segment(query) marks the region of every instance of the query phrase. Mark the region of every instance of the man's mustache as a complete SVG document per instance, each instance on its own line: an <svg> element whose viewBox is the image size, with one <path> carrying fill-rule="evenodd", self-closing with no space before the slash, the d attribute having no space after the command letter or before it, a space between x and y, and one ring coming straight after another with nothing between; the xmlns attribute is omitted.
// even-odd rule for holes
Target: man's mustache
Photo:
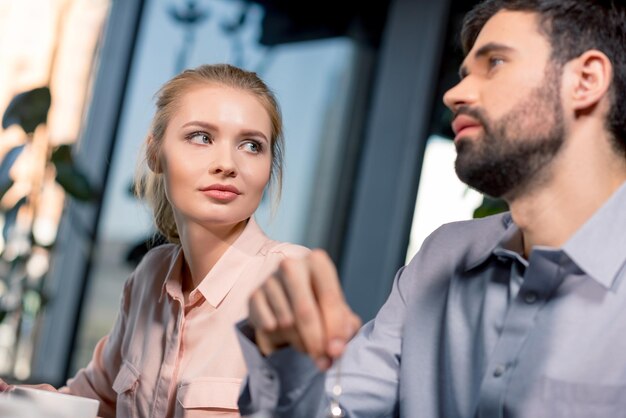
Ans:
<svg viewBox="0 0 626 418"><path fill-rule="evenodd" d="M465 115L473 118L477 120L482 126L485 130L489 125L488 119L483 110L479 108L466 106L459 106L455 112L453 120L460 115Z"/></svg>

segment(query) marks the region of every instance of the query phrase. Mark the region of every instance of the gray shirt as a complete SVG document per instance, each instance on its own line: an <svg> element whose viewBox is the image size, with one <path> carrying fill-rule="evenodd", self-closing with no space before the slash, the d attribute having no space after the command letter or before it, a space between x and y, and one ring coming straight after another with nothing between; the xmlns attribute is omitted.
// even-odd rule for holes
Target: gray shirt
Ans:
<svg viewBox="0 0 626 418"><path fill-rule="evenodd" d="M521 257L522 240L520 232L508 214L444 225L431 235L411 262L397 273L390 296L375 318L364 326L351 342L341 361L342 394L340 400L349 417L506 417L559 418L626 417L626 288L622 282L626 274L626 183L559 249L534 247L527 261ZM238 402L243 415L264 410L274 410L274 416L295 418L324 417L328 412L328 393L334 381L333 370L327 374L319 372L307 357L291 349L281 350L266 358L261 356L253 342L248 328L244 322L239 324L240 340L249 370L247 382Z"/></svg>

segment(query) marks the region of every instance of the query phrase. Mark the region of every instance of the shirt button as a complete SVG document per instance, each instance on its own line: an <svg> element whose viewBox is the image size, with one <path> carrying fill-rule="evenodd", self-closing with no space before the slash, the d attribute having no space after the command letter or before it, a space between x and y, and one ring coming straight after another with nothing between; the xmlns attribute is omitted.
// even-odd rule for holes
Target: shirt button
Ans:
<svg viewBox="0 0 626 418"><path fill-rule="evenodd" d="M506 369L507 368L503 365L501 364L496 366L493 372L493 376L497 378L503 375Z"/></svg>
<svg viewBox="0 0 626 418"><path fill-rule="evenodd" d="M537 292L530 291L524 294L524 301L528 304L532 304L536 302L538 298Z"/></svg>

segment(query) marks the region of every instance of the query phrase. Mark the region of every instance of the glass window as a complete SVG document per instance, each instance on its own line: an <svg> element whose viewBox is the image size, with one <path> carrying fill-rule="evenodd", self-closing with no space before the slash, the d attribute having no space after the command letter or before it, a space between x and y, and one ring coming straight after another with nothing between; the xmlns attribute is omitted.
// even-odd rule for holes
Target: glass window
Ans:
<svg viewBox="0 0 626 418"><path fill-rule="evenodd" d="M82 187L83 173L72 161L70 147L77 142L91 94L92 76L97 65L102 31L109 14L110 0L68 0L57 2L24 0L16 2L0 2L0 110L5 128L0 129L0 374L7 379L22 381L31 378L33 356L43 308L50 298L44 288L63 207L69 196L86 200L89 191Z"/></svg>
<svg viewBox="0 0 626 418"><path fill-rule="evenodd" d="M442 224L459 220L472 219L474 210L482 203L482 195L461 182L454 171L454 162L456 155L454 144L450 138L434 135L427 141L411 230L406 259L406 263L413 257L427 236Z"/></svg>
<svg viewBox="0 0 626 418"><path fill-rule="evenodd" d="M453 139L454 135L451 128L452 114L443 104L443 94L459 81L458 70L463 60L463 55L460 44L460 34L463 17L477 1L471 0L464 2L458 1L452 2L440 72L436 98L433 108L431 124L431 134L426 144L408 247L406 254L406 262L410 261L428 235L444 223L480 217L506 210L506 204L500 200L487 198L482 194L470 188L459 180L454 170L454 163L456 155Z"/></svg>

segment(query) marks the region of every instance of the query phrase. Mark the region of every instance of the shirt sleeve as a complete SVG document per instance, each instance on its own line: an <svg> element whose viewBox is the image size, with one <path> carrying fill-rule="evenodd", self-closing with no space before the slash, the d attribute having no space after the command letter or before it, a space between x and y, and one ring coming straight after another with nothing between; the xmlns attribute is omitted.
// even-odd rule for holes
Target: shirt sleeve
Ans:
<svg viewBox="0 0 626 418"><path fill-rule="evenodd" d="M330 394L336 379L336 373L340 369L340 380L342 391L339 401L347 417L395 417L398 413L398 389L402 332L406 315L406 301L410 286L408 278L403 278L404 267L398 271L389 297L375 318L364 325L350 343L341 359L326 373L320 372L308 357L290 348L279 350L264 358L255 344L252 330L245 321L238 323L238 333L248 370L248 374L239 398L239 406L243 415L266 412L272 412L274 417L326 417L329 411Z"/></svg>
<svg viewBox="0 0 626 418"><path fill-rule="evenodd" d="M111 332L97 343L91 360L87 366L78 371L74 377L68 380L67 385L59 390L63 392L100 400L99 416L104 418L115 417L117 394L112 388L113 382L122 364L122 347L131 300L131 295L133 275L125 283L120 305L120 311Z"/></svg>

